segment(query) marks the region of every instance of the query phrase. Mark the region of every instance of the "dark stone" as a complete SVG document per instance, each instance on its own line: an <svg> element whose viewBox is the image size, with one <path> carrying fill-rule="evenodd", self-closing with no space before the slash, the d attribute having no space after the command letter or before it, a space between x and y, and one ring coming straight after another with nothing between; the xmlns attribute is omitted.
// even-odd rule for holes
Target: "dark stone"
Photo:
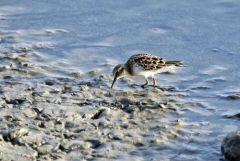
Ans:
<svg viewBox="0 0 240 161"><path fill-rule="evenodd" d="M223 139L221 147L222 155L223 153L224 157L230 161L240 161L240 130L237 131L229 133L224 139Z"/></svg>
<svg viewBox="0 0 240 161"><path fill-rule="evenodd" d="M51 86L55 84L56 82L53 80L45 80L45 84Z"/></svg>
<svg viewBox="0 0 240 161"><path fill-rule="evenodd" d="M24 98L18 98L20 99L6 100L8 99L5 100L7 104L19 105L25 102L26 99Z"/></svg>
<svg viewBox="0 0 240 161"><path fill-rule="evenodd" d="M94 115L91 119L96 119L100 118L101 114L105 111L105 109L101 109L95 114Z"/></svg>
<svg viewBox="0 0 240 161"><path fill-rule="evenodd" d="M236 100L240 99L240 95L238 94L234 94L236 95L230 95L225 98L232 100Z"/></svg>
<svg viewBox="0 0 240 161"><path fill-rule="evenodd" d="M92 144L92 148L95 149L100 147L103 143L98 139L89 139L85 141L92 143L90 144Z"/></svg>

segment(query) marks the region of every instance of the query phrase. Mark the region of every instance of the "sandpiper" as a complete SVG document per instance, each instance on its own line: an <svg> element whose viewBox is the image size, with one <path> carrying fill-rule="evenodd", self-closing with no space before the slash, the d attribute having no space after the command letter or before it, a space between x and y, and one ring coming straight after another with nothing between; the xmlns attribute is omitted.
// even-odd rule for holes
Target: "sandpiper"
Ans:
<svg viewBox="0 0 240 161"><path fill-rule="evenodd" d="M164 59L157 56L151 55L153 54L139 53L141 54L136 54L131 56L125 64L120 64L116 66L115 67L112 72L114 77L111 87L112 88L117 79L127 76L140 76L144 77L146 82L142 86L143 88L147 86L148 84L148 78L152 78L153 82L153 86L156 87L156 80L153 75L160 73L170 71L174 68L177 67L182 67L183 63L180 61L169 61Z"/></svg>

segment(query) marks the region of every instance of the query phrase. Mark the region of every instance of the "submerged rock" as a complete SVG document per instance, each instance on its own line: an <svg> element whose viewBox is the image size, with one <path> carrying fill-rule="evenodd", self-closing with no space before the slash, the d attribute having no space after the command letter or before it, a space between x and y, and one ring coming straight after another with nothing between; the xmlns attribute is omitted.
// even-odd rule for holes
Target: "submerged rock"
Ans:
<svg viewBox="0 0 240 161"><path fill-rule="evenodd" d="M227 135L224 139L222 143L221 148L222 153L226 159L228 159L230 161L240 161L240 130L234 132L232 132Z"/></svg>
<svg viewBox="0 0 240 161"><path fill-rule="evenodd" d="M222 95L220 95L221 98L229 100L239 100L240 98L240 93L238 92L228 92L230 93L226 93Z"/></svg>
<svg viewBox="0 0 240 161"><path fill-rule="evenodd" d="M50 80L45 80L45 84L50 86L54 86L52 85L56 84L56 81L52 80L48 79Z"/></svg>
<svg viewBox="0 0 240 161"><path fill-rule="evenodd" d="M72 76L76 78L80 77L84 74L81 72L72 72L71 75Z"/></svg>

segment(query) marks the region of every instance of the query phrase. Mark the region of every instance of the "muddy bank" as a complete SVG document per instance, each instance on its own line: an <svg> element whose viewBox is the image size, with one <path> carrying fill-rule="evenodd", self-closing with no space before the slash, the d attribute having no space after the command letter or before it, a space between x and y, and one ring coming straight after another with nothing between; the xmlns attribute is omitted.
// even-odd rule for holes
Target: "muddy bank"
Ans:
<svg viewBox="0 0 240 161"><path fill-rule="evenodd" d="M112 78L108 75L101 75L94 78L90 81L84 81L80 78L63 78L46 76L40 68L29 62L36 56L32 50L27 51L21 48L17 48L10 51L1 52L1 83L0 87L1 117L1 159L6 160L17 158L20 160L33 159L62 159L66 160L83 158L88 159L98 158L109 159L117 159L124 154L128 158L136 149L145 148L149 146L160 145L164 147L168 139L174 138L178 135L179 123L177 118L169 118L168 115L178 115L177 112L179 105L178 101L165 95L161 90L149 88L145 91L138 87L132 91L126 91L110 90L109 86L109 82Z"/></svg>
<svg viewBox="0 0 240 161"><path fill-rule="evenodd" d="M181 151L177 150L174 143L178 139L188 142L188 136L192 133L184 128L192 125L181 119L183 111L197 106L199 104L182 102L181 99L187 96L186 92L180 90L175 87L155 88L149 86L146 90L127 80L118 82L123 84L130 89L125 90L115 89L110 89L110 85L112 78L110 73L102 73L98 70L94 70L84 73L77 72L71 73L66 73L66 77L51 76L49 73L58 71L57 69L51 70L46 66L42 66L41 61L45 59L37 53L35 44L31 46L19 45L12 41L9 45L1 48L0 57L1 66L0 67L0 117L1 159L6 160L17 158L20 160L44 160L48 159L53 160L57 159L70 160L78 159L95 160L115 159L120 160L124 159L141 160L145 158L141 153L152 147L152 152L161 150L162 152L170 150L176 151L180 154L173 153L166 157L157 155L151 158L166 159L180 155ZM7 42L20 35L2 31L1 38ZM201 126L201 124L197 124L194 126Z"/></svg>

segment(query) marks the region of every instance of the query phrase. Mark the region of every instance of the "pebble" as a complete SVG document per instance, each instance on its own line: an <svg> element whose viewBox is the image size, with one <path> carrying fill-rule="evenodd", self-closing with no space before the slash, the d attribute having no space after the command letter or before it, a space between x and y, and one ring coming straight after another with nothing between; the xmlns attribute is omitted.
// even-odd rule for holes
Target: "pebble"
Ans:
<svg viewBox="0 0 240 161"><path fill-rule="evenodd" d="M78 78L82 76L84 74L81 72L72 72L71 75L76 78Z"/></svg>
<svg viewBox="0 0 240 161"><path fill-rule="evenodd" d="M51 145L42 145L44 146L37 147L38 156L39 155L43 155L50 154L53 148L53 146Z"/></svg>
<svg viewBox="0 0 240 161"><path fill-rule="evenodd" d="M94 116L93 115L91 119L98 119L105 116L106 114L106 109L100 109Z"/></svg>
<svg viewBox="0 0 240 161"><path fill-rule="evenodd" d="M22 110L22 111L25 116L25 117L30 118L34 118L38 115L37 114L33 109L29 108L25 108L23 109Z"/></svg>
<svg viewBox="0 0 240 161"><path fill-rule="evenodd" d="M73 141L66 141L62 143L61 144L59 148L64 151L68 152L78 149L90 149L92 145L91 144L90 142L81 141L75 140L71 140Z"/></svg>
<svg viewBox="0 0 240 161"><path fill-rule="evenodd" d="M52 85L56 84L56 81L52 80L45 80L45 84L50 86L54 86Z"/></svg>
<svg viewBox="0 0 240 161"><path fill-rule="evenodd" d="M184 121L179 119L176 121L176 126L181 127L185 126L184 125Z"/></svg>
<svg viewBox="0 0 240 161"><path fill-rule="evenodd" d="M14 139L19 138L23 136L28 134L29 132L29 130L25 128L18 128L20 129L16 129L9 132L7 137L11 140Z"/></svg>
<svg viewBox="0 0 240 161"><path fill-rule="evenodd" d="M115 140L123 140L124 138L123 132L122 131L114 130L113 131L107 134L110 139Z"/></svg>
<svg viewBox="0 0 240 161"><path fill-rule="evenodd" d="M84 92L89 90L89 87L86 85L80 85L80 91L83 91Z"/></svg>
<svg viewBox="0 0 240 161"><path fill-rule="evenodd" d="M235 94L226 96L227 99L234 100L239 100L240 98L240 92L239 94Z"/></svg>
<svg viewBox="0 0 240 161"><path fill-rule="evenodd" d="M88 72L89 75L93 77L97 75L99 72L99 70L97 69L95 70L91 70L93 71Z"/></svg>
<svg viewBox="0 0 240 161"><path fill-rule="evenodd" d="M89 139L85 141L88 142L89 145L91 145L91 148L95 149L99 147L100 146L106 142L102 139ZM92 144L89 144L90 143Z"/></svg>

